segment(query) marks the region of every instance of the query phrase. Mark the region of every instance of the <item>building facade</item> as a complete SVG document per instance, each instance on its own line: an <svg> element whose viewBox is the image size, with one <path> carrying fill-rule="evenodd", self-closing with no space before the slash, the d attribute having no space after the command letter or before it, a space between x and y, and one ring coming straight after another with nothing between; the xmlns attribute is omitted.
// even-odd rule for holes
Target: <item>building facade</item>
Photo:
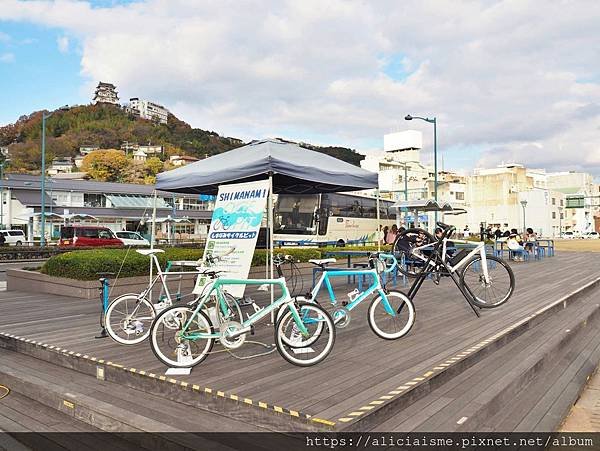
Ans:
<svg viewBox="0 0 600 451"><path fill-rule="evenodd" d="M116 86L110 83L99 82L94 94L93 103L98 104L110 104L119 105L119 98L116 90Z"/></svg>
<svg viewBox="0 0 600 451"><path fill-rule="evenodd" d="M149 234L154 204L154 187L149 185L124 184L79 180L57 179L49 176L46 181L45 210L47 214L53 213L62 216L77 214L92 215L95 219L87 223L109 227L112 231L129 230ZM170 235L177 239L200 239L206 236L212 213L212 203L201 200L198 196L166 193L158 193L156 200L157 218L157 239L167 239ZM2 187L2 208L0 212L0 222L6 228L18 228L25 231L29 241L40 237L41 185L39 176L9 174ZM48 218L46 222L46 237L57 239L64 221Z"/></svg>
<svg viewBox="0 0 600 451"><path fill-rule="evenodd" d="M167 124L169 111L163 106L147 100L141 100L138 98L131 98L127 110L131 113L144 119L157 121L162 124Z"/></svg>

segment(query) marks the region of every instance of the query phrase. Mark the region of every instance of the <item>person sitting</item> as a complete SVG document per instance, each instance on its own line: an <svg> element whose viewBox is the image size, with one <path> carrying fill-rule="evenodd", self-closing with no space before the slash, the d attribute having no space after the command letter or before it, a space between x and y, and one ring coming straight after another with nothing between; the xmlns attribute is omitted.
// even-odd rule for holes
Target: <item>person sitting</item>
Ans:
<svg viewBox="0 0 600 451"><path fill-rule="evenodd" d="M523 246L523 240L518 233L516 229L511 229L510 234L507 241L507 245L513 255L513 261L524 261L524 256L525 250Z"/></svg>
<svg viewBox="0 0 600 451"><path fill-rule="evenodd" d="M532 228L527 228L526 231L525 237L525 241L527 241L525 248L528 252L533 252L534 247L535 245L535 241L537 241L537 235L533 230Z"/></svg>

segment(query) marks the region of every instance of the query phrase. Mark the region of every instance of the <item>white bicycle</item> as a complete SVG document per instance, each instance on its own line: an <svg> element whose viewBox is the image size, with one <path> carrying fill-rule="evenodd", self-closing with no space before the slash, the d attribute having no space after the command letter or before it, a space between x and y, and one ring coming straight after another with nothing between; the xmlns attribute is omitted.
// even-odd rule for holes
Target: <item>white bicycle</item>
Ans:
<svg viewBox="0 0 600 451"><path fill-rule="evenodd" d="M431 276L436 285L443 276L451 277L456 283L459 288L472 304L481 308L493 308L504 304L513 294L515 287L515 279L511 268L505 261L498 257L486 254L485 242L474 243L469 241L454 239L450 241L450 237L454 231L454 227L438 222L437 224L442 230L441 236L436 239L428 231L418 228L413 228L406 230L399 234L394 244L393 252L399 262L399 271L409 277L414 277L418 278L409 290L408 297L412 299L427 276ZM473 246L473 250L461 249L452 255L448 252L450 244L460 243Z"/></svg>
<svg viewBox="0 0 600 451"><path fill-rule="evenodd" d="M200 263L196 261L169 261L166 270L162 270L156 254L163 253L163 249L139 249L135 251L151 258L150 264L155 270L155 276L150 278L149 285L140 293L128 293L115 298L108 306L105 316L105 327L108 334L114 341L126 345L133 345L143 341L150 335L150 327L158 313L183 299L181 292L181 280L183 276L197 276L203 272L199 267ZM239 300L227 292L224 292L225 302L226 308L207 307L207 312L215 324L222 321L239 321L242 317ZM179 279L180 284L177 294L172 294L167 283L168 280L175 277ZM161 291L156 303L151 302L154 286L161 286ZM174 267L193 267L194 271L170 271ZM194 295L192 300L187 304L193 304L199 297Z"/></svg>

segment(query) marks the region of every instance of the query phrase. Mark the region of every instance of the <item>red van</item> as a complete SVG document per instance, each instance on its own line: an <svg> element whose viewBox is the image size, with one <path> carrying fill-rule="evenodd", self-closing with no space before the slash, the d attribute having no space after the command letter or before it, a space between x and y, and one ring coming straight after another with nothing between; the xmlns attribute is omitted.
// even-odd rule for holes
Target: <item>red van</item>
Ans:
<svg viewBox="0 0 600 451"><path fill-rule="evenodd" d="M83 246L87 247L108 246L123 246L122 241L118 239L112 231L105 227L81 225L75 225L71 226L63 226L61 230L61 234L59 246Z"/></svg>

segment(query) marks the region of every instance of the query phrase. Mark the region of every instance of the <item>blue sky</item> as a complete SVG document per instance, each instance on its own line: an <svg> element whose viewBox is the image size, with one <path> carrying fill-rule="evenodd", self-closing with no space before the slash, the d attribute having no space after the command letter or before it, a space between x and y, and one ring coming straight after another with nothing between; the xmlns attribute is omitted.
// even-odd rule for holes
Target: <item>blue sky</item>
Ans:
<svg viewBox="0 0 600 451"><path fill-rule="evenodd" d="M0 86L2 86L0 116L0 124L4 125L16 121L19 116L41 109L54 109L66 104L89 103L89 97L85 97L80 90L83 80L79 73L81 55L73 43L65 54L59 51L57 39L63 35L62 30L24 23L6 22L0 21L0 28L3 38L0 42L0 55L14 55L8 62L0 62Z"/></svg>

